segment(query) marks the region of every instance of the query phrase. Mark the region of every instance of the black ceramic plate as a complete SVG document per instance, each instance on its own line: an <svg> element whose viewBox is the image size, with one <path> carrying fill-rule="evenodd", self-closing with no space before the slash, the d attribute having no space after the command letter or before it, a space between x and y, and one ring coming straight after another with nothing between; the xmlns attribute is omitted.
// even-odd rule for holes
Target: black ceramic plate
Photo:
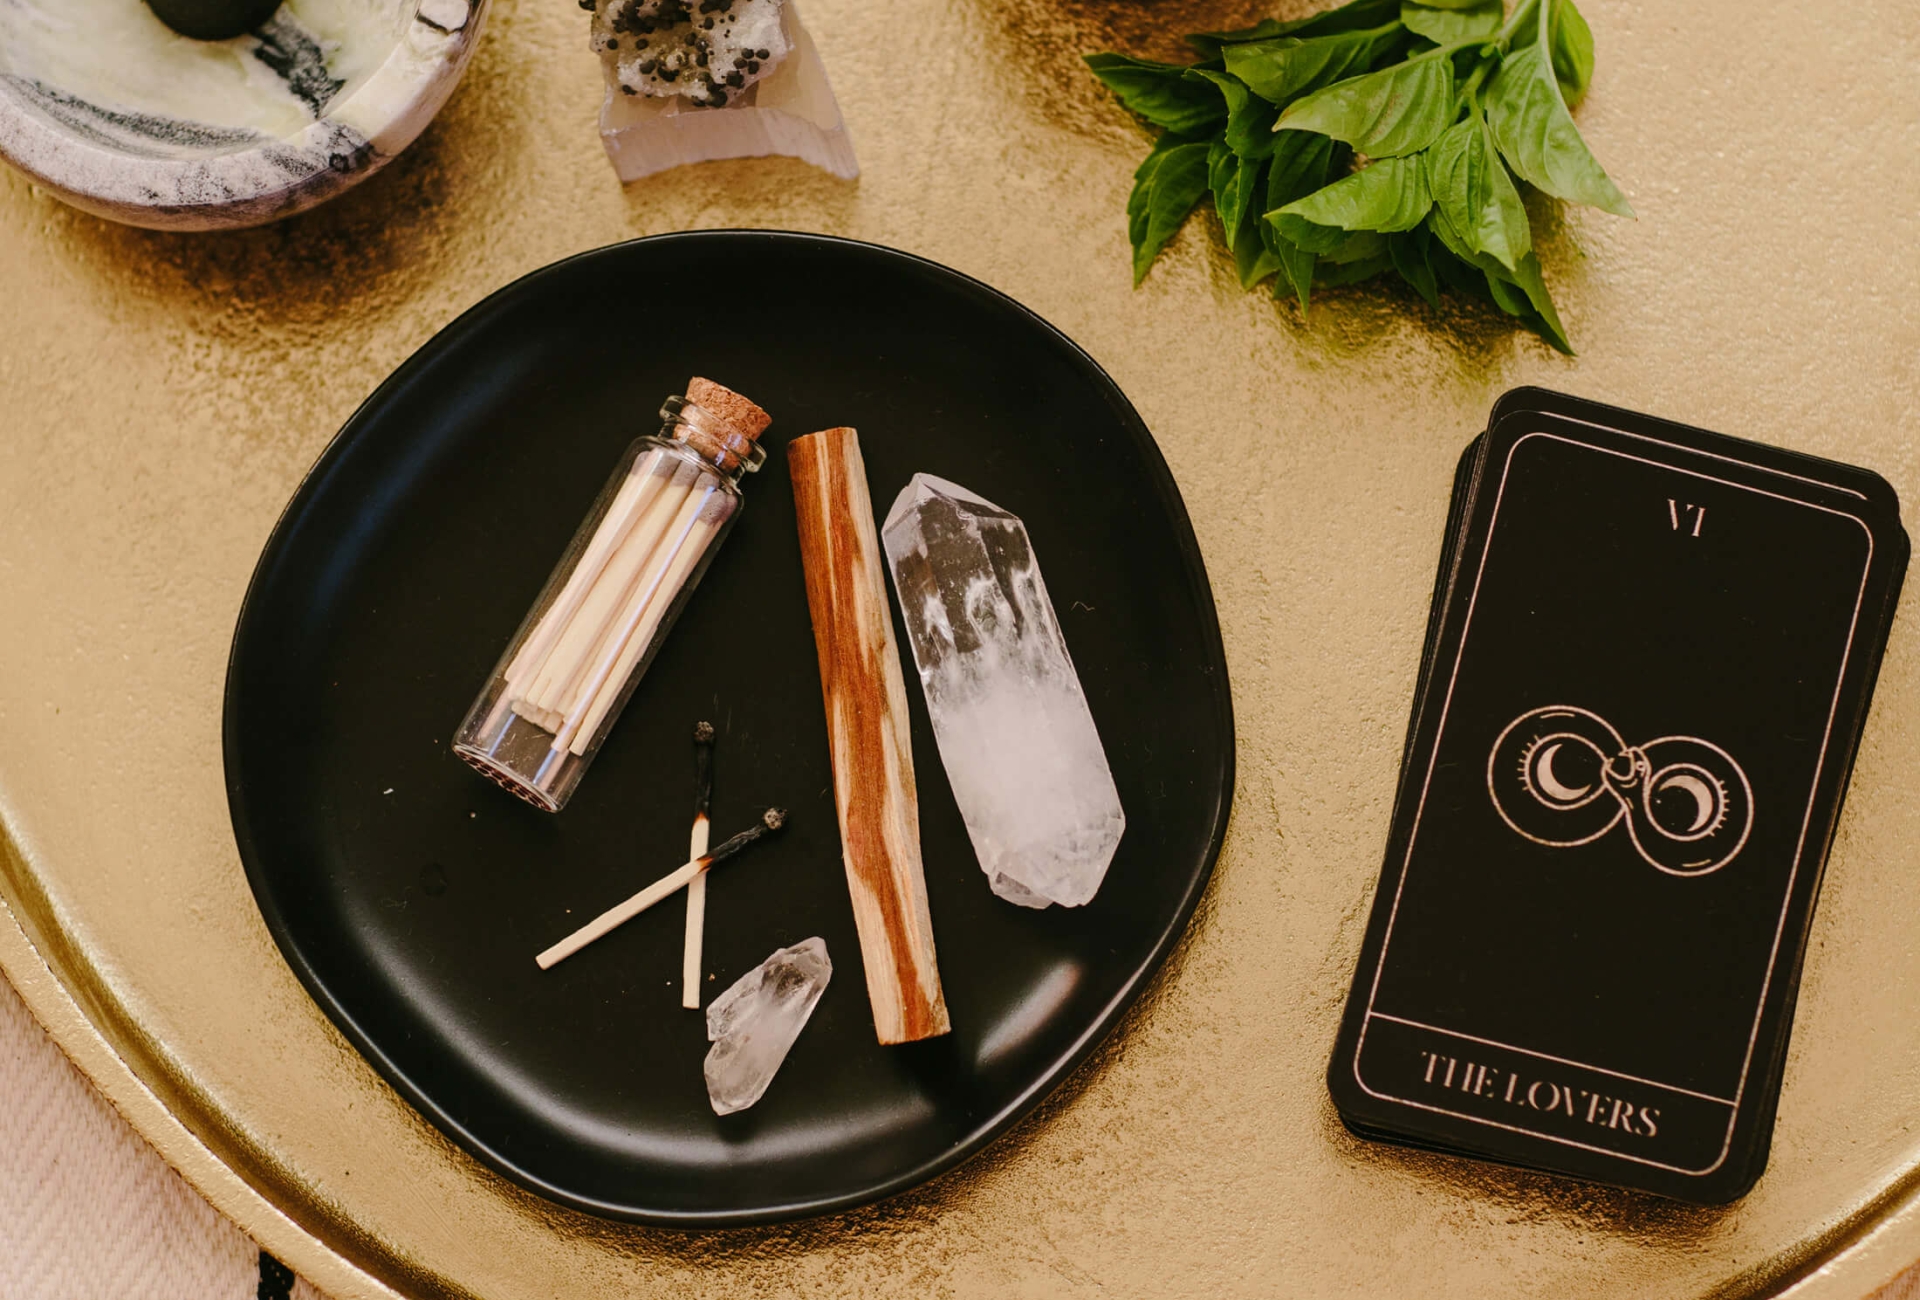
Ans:
<svg viewBox="0 0 1920 1300"><path fill-rule="evenodd" d="M905 1188L975 1153L1057 1085L1115 1023L1187 925L1219 850L1232 794L1233 738L1228 682L1212 599L1188 520L1164 461L1128 401L1085 352L1009 298L938 265L875 246L794 233L706 232L652 238L588 253L529 275L470 310L410 358L349 421L296 494L262 555L237 628L225 701L225 764L239 850L269 929L310 993L383 1075L440 1129L499 1172L552 1199L604 1216L687 1226L769 1221L853 1206ZM878 513L920 469L960 482L1025 518L1105 745L1129 824L1099 896L1082 909L1023 910L992 897L968 843L907 663L928 894L953 1033L905 1048L876 1045L838 845L824 719L783 448L787 438L841 423L858 427ZM658 403L697 373L740 389L773 413L767 469L744 481L744 513L567 810L550 816L490 785L451 756L449 736L628 441L656 429ZM707 903L709 998L780 946L821 935L836 966L830 988L760 1104L717 1119L703 1089L704 1017L678 1005L684 907L670 900L547 973L533 954L684 859L692 799L691 727L705 717L717 725L715 840L744 828L769 803L792 809L784 836L714 873Z"/></svg>

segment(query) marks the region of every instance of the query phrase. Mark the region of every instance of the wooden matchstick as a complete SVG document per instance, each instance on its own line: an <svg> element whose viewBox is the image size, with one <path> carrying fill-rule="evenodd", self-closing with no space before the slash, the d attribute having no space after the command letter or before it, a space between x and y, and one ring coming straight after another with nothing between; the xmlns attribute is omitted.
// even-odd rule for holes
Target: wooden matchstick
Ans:
<svg viewBox="0 0 1920 1300"><path fill-rule="evenodd" d="M877 1036L882 1044L909 1042L949 1032L950 1024L938 972L922 866L907 703L863 462L855 429L834 428L796 439L788 447L803 562L823 688L843 854Z"/></svg>
<svg viewBox="0 0 1920 1300"><path fill-rule="evenodd" d="M665 476L658 472L664 454L657 450L637 461L621 485L602 522L591 539L563 589L515 657L504 676L516 683L527 677L531 665L542 664L561 633L565 631L610 560L631 531L636 520L658 492Z"/></svg>
<svg viewBox="0 0 1920 1300"><path fill-rule="evenodd" d="M678 508L638 578L623 610L603 633L591 659L583 661L578 691L551 746L556 752L571 747L576 754L584 752L600 721L620 694L626 679L615 671L624 661L630 668L644 652L681 581L705 545L689 549L688 541L700 527L699 519L714 489L691 484L677 503ZM674 581L661 594L671 572ZM644 625L644 639L635 637Z"/></svg>
<svg viewBox="0 0 1920 1300"><path fill-rule="evenodd" d="M760 824L729 839L710 852L695 858L599 916L536 956L536 963L542 969L548 969L685 886L712 866L736 855L757 841L779 830L785 822L785 810L772 807L764 813Z"/></svg>
<svg viewBox="0 0 1920 1300"><path fill-rule="evenodd" d="M687 884L687 907L683 953L683 1008L699 1010L706 885L706 872L700 872ZM707 853L710 831L709 810L712 787L712 764L715 733L711 723L700 721L694 731L696 766L696 806L690 836L689 859L698 859Z"/></svg>

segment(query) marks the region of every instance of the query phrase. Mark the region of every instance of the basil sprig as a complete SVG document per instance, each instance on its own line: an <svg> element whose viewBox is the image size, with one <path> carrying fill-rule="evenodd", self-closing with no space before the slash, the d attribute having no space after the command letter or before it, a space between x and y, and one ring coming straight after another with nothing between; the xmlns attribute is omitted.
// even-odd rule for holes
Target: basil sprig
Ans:
<svg viewBox="0 0 1920 1300"><path fill-rule="evenodd" d="M1501 0L1353 0L1304 19L1188 36L1201 61L1171 65L1100 53L1086 58L1095 75L1162 133L1136 174L1128 209L1136 285L1196 205L1209 193L1245 288L1273 277L1275 294L1296 296L1305 310L1314 285L1351 283L1393 270L1436 307L1443 288L1487 298L1564 352L1572 351L1541 275L1520 185L1631 217L1626 198L1589 151L1570 116L1593 76L1593 35L1572 0L1521 0L1509 17Z"/></svg>

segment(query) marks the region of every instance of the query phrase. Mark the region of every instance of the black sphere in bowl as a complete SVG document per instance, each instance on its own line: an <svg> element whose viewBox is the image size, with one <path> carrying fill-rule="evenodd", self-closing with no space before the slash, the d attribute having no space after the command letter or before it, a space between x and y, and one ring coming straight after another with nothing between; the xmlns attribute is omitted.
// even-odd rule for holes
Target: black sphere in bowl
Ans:
<svg viewBox="0 0 1920 1300"><path fill-rule="evenodd" d="M206 40L228 39L248 32L265 22L279 6L280 0L147 0L152 11L173 30L191 38Z"/></svg>

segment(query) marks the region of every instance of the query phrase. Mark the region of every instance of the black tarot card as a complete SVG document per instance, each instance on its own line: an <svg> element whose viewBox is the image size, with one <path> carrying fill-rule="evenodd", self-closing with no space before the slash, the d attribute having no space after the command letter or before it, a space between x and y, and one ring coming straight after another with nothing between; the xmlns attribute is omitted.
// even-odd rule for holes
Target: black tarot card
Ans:
<svg viewBox="0 0 1920 1300"><path fill-rule="evenodd" d="M1529 389L1499 403L1492 426L1461 460L1383 874L1328 1080L1341 1116L1356 1131L1711 1203L1736 1199L1764 1169L1806 930L1909 549L1890 487L1870 473Z"/></svg>

